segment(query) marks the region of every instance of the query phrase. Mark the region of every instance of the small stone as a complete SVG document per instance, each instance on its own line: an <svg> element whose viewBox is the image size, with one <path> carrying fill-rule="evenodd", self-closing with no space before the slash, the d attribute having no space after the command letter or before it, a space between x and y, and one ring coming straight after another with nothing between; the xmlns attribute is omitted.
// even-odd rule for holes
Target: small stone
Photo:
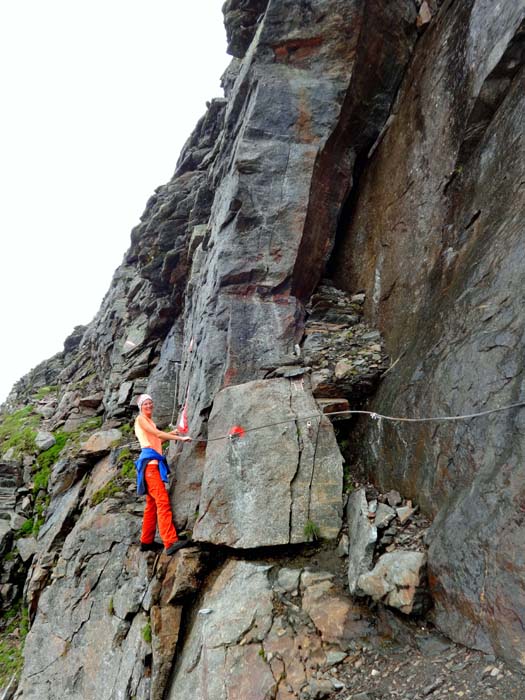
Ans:
<svg viewBox="0 0 525 700"><path fill-rule="evenodd" d="M10 512L10 525L13 530L19 530L24 524L28 519L15 512Z"/></svg>
<svg viewBox="0 0 525 700"><path fill-rule="evenodd" d="M334 650L330 650L326 652L326 664L329 666L334 666L342 662L347 656L346 652L338 651Z"/></svg>
<svg viewBox="0 0 525 700"><path fill-rule="evenodd" d="M22 511L24 511L28 510L31 506L31 498L28 496L26 496L22 499L21 506Z"/></svg>
<svg viewBox="0 0 525 700"><path fill-rule="evenodd" d="M28 561L36 552L38 549L36 538L30 537L28 538L19 538L16 542L16 546L21 557L24 562Z"/></svg>
<svg viewBox="0 0 525 700"><path fill-rule="evenodd" d="M353 362L346 360L341 360L336 364L334 372L336 379L342 379L346 377L350 373L354 366L362 361L357 360Z"/></svg>
<svg viewBox="0 0 525 700"><path fill-rule="evenodd" d="M294 593L298 590L299 581L301 573L301 569L281 568L277 577L277 586L286 592L290 593Z"/></svg>
<svg viewBox="0 0 525 700"><path fill-rule="evenodd" d="M38 430L35 439L35 445L39 452L45 451L55 445L56 441L54 436L49 432L41 430Z"/></svg>
<svg viewBox="0 0 525 700"><path fill-rule="evenodd" d="M385 500L391 507L395 507L401 504L402 500L399 492L395 490L392 490L385 494Z"/></svg>
<svg viewBox="0 0 525 700"><path fill-rule="evenodd" d="M432 18L432 14L428 3L424 0L420 8L419 13L416 20L416 24L418 28L423 26L429 23Z"/></svg>
<svg viewBox="0 0 525 700"><path fill-rule="evenodd" d="M344 557L348 556L349 544L349 539L347 535L343 534L339 542L336 550L336 554L340 557Z"/></svg>
<svg viewBox="0 0 525 700"><path fill-rule="evenodd" d="M95 432L82 446L82 448L85 452L94 453L100 453L109 452L111 448L117 444L122 437L122 435L120 431L116 429L109 429L111 430Z"/></svg>
<svg viewBox="0 0 525 700"><path fill-rule="evenodd" d="M380 675L380 672L376 669L372 669L371 674L372 677L376 677Z"/></svg>
<svg viewBox="0 0 525 700"><path fill-rule="evenodd" d="M311 680L309 684L310 691L310 695L313 700L320 700L327 697L332 693L333 689L332 682L325 680Z"/></svg>
<svg viewBox="0 0 525 700"><path fill-rule="evenodd" d="M426 687L423 691L423 697L426 697L430 695L441 686L445 682L443 677L438 677L433 683Z"/></svg>
<svg viewBox="0 0 525 700"><path fill-rule="evenodd" d="M343 689L346 687L344 683L336 679L333 679L331 682L334 689L334 690L338 691Z"/></svg>
<svg viewBox="0 0 525 700"><path fill-rule="evenodd" d="M101 403L103 399L103 393L99 391L99 393L79 398L79 405L83 407L96 409Z"/></svg>
<svg viewBox="0 0 525 700"><path fill-rule="evenodd" d="M408 506L403 506L405 507L396 508L397 516L401 524L403 524L409 520L416 510Z"/></svg>
<svg viewBox="0 0 525 700"><path fill-rule="evenodd" d="M377 508L375 520L375 525L378 529L382 529L387 528L390 523L396 516L396 514L394 510L388 506L382 503L380 503Z"/></svg>

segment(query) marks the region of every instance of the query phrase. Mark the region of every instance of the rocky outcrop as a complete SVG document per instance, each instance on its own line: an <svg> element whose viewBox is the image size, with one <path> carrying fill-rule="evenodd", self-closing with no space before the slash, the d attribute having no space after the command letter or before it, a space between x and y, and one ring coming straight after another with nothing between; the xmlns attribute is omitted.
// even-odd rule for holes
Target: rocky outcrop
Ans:
<svg viewBox="0 0 525 700"><path fill-rule="evenodd" d="M340 233L333 279L344 289L366 291L366 317L380 327L389 355L396 364L381 383L372 407L379 412L402 416L460 415L523 401L523 359L518 350L523 341L523 182L523 24L524 2L498 6L471 0L459 3L446 2L418 46L399 95L388 129L362 175L360 186ZM439 627L459 641L523 663L523 571L516 548L524 535L521 515L523 498L523 411L513 410L469 421L407 425L402 423L363 423L361 456L368 472L385 488L393 486L419 502L435 519L429 552L429 569Z"/></svg>
<svg viewBox="0 0 525 700"><path fill-rule="evenodd" d="M428 575L436 625L453 638L524 666L522 539L522 411L494 414L475 421L412 424L347 417L334 428L327 414L357 408L392 415L426 416L464 413L522 400L523 254L520 208L523 196L523 2L492 5L484 0L429 2L228 0L224 6L228 45L234 59L223 77L225 97L213 99L182 150L173 178L151 196L97 316L88 327L77 327L59 353L16 384L5 406L18 418L0 433L0 452L6 465L0 516L0 546L14 564L2 564L2 596L12 602L20 593L20 571L30 623L18 698L263 698L312 700L340 691L330 669L377 639L371 613L346 592L375 602L383 626L396 627L396 618L383 605L421 616L429 605L423 590ZM186 402L193 442L169 448L174 470L171 493L177 527L192 529L197 544L172 558L138 552L141 509L131 478L136 444L131 431L134 398L145 390L155 396L157 424L171 423ZM344 490L364 476L389 493L360 488L348 496L347 525L343 520ZM435 521L426 536L428 523L412 503ZM17 470L17 485L9 481L11 465Z"/></svg>
<svg viewBox="0 0 525 700"><path fill-rule="evenodd" d="M326 697L316 694L320 688L332 693L338 686L321 673L343 659L351 650L359 647L359 637L371 632L370 621L363 609L350 602L340 591L331 572L269 565L265 563L230 560L222 567L190 621L187 641L175 667L174 678L167 696L171 700L183 697L207 697L220 699L228 697L249 698L256 700L272 697L282 700L298 697Z"/></svg>
<svg viewBox="0 0 525 700"><path fill-rule="evenodd" d="M399 494L393 491L387 494L380 494L374 487L360 487L349 495L347 506L348 542L348 582L350 593L357 597L369 597L373 600L397 609L406 614L421 615L428 611L429 601L426 565L427 561L426 541L429 523L420 515L410 501L404 504Z"/></svg>

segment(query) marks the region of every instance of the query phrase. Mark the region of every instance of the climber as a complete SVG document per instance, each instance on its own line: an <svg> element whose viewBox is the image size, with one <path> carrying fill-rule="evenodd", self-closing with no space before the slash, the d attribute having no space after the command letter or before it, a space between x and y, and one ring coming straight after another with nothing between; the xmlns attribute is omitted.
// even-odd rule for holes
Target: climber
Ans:
<svg viewBox="0 0 525 700"><path fill-rule="evenodd" d="M135 463L137 470L137 494L146 496L146 504L144 512L140 545L141 551L152 551L161 546L154 542L157 523L166 554L170 555L191 543L189 539L183 537L179 538L173 522L169 495L163 482L168 482L169 467L165 458L162 453L162 441L168 440L186 442L191 441L190 436L179 436L176 430L168 432L158 430L152 419L153 405L152 397L147 394L141 394L137 401L140 412L134 423L134 430L142 449L139 457Z"/></svg>

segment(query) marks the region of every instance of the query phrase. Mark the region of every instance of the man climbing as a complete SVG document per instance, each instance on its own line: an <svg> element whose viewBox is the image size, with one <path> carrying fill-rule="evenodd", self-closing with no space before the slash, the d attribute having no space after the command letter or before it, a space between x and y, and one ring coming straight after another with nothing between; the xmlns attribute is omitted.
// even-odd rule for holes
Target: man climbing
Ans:
<svg viewBox="0 0 525 700"><path fill-rule="evenodd" d="M152 419L153 408L154 404L151 396L147 394L141 394L137 401L139 412L134 424L134 430L142 449L139 457L135 463L137 470L137 491L139 495L146 495L146 504L144 512L140 545L141 551L154 551L158 546L154 541L157 523L166 554L171 555L179 549L188 545L191 541L186 538L179 538L173 522L169 495L163 482L168 482L169 467L165 458L162 453L162 441L166 440L187 442L192 440L189 436L179 436L176 431L165 432L158 430Z"/></svg>

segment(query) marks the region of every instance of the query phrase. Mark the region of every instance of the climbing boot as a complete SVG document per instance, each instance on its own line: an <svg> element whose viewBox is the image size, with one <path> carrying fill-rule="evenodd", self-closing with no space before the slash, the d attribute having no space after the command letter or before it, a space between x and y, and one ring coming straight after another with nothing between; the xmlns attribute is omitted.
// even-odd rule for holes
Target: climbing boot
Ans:
<svg viewBox="0 0 525 700"><path fill-rule="evenodd" d="M186 538L180 538L164 551L169 556L170 556L180 549L188 546L193 543L190 539Z"/></svg>
<svg viewBox="0 0 525 700"><path fill-rule="evenodd" d="M140 542L140 551L144 552L151 551L157 552L162 550L163 549L163 545L157 542L148 543Z"/></svg>

